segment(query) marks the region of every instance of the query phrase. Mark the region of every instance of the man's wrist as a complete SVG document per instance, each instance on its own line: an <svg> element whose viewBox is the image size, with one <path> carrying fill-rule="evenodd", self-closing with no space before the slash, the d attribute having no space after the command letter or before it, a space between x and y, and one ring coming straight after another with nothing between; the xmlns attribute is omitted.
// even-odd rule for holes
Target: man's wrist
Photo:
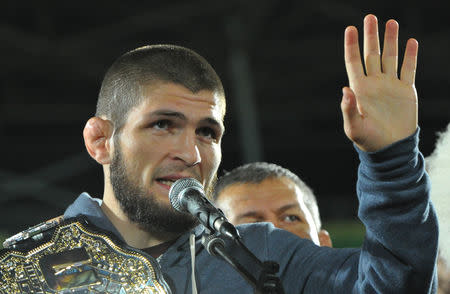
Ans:
<svg viewBox="0 0 450 294"><path fill-rule="evenodd" d="M375 167L382 163L385 169L386 168L385 163L389 161L393 161L393 164L400 164L402 160L405 162L410 160L416 157L419 152L418 145L419 141L420 127L417 127L416 131L411 135L405 138L387 146L379 150L372 152L366 152L360 149L354 144L354 147L358 153L359 158L362 163L369 166L377 168Z"/></svg>

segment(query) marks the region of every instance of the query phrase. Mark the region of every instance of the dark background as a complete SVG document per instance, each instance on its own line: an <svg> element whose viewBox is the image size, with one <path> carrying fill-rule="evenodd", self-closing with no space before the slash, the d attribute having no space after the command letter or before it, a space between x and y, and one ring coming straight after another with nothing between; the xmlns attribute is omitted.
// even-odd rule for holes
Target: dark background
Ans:
<svg viewBox="0 0 450 294"><path fill-rule="evenodd" d="M324 221L355 219L357 207L355 188L357 159L351 144L344 135L340 110L341 89L347 82L343 59L343 31L348 24L362 28L363 17L369 12L377 15L383 32L384 23L392 17L400 22L400 57L408 37L419 39L419 57L416 85L419 96L419 118L422 131L420 147L426 157L433 149L437 131L442 130L450 120L449 78L450 58L450 24L447 11L430 0L418 3L397 1L331 1L309 2L285 0L233 1L68 1L42 0L38 1L2 1L0 12L0 149L2 156L0 167L0 231L12 233L62 213L81 191L101 198L103 187L102 167L89 158L82 139L82 130L86 121L94 114L97 95L104 72L116 58L127 51L146 44L169 43L185 46L195 50L209 61L223 80L228 99L227 128L223 143L223 160L219 174L245 162L261 160L277 163L297 173L316 192Z"/></svg>

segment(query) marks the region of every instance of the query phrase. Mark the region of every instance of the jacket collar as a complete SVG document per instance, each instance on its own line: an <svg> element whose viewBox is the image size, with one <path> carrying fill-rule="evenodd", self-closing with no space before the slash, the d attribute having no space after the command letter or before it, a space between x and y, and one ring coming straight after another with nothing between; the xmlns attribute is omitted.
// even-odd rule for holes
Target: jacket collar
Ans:
<svg viewBox="0 0 450 294"><path fill-rule="evenodd" d="M91 197L87 192L82 192L78 197L66 210L64 213L64 218L70 218L84 215L88 220L101 229L112 233L125 242L125 240L103 212L100 206L103 200ZM189 252L189 235L194 233L196 241L196 253L202 250L201 239L204 229L203 225L198 225L189 232L187 232L181 235L157 261L162 262L171 266L177 262L182 266L190 260L187 256Z"/></svg>
<svg viewBox="0 0 450 294"><path fill-rule="evenodd" d="M65 219L79 216L84 215L88 220L101 229L112 233L125 242L125 241L119 232L103 212L100 206L101 206L102 200L100 199L91 197L87 192L82 192L78 197L66 210L64 213L64 217Z"/></svg>

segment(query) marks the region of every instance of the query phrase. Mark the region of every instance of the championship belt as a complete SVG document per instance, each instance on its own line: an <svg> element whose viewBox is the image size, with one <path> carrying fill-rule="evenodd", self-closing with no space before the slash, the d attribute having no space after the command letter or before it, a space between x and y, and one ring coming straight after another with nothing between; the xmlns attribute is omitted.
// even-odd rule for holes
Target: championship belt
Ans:
<svg viewBox="0 0 450 294"><path fill-rule="evenodd" d="M27 251L12 249L0 251L0 294L27 293L116 293L122 294L129 293L172 293L163 278L158 265L152 258L148 258L144 254L125 245L120 246L109 236L92 227L84 217L65 221L57 225L49 240ZM23 238L24 232L17 235L16 239Z"/></svg>

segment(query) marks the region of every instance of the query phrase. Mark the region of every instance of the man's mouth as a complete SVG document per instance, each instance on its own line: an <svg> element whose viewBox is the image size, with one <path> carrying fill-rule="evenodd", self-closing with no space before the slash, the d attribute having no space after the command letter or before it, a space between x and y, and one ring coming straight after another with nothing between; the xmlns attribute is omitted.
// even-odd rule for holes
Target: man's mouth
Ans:
<svg viewBox="0 0 450 294"><path fill-rule="evenodd" d="M157 182L162 183L160 184L166 185L170 187L171 187L171 185L177 180L173 179L174 180L170 179L157 179Z"/></svg>

